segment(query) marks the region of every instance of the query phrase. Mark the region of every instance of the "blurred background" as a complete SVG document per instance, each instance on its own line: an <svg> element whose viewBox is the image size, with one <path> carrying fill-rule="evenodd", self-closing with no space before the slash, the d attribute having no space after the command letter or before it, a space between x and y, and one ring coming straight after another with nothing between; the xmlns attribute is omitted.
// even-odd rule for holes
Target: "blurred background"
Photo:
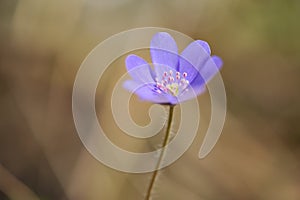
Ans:
<svg viewBox="0 0 300 200"><path fill-rule="evenodd" d="M202 120L198 135L189 150L177 161L162 171L154 189L153 199L230 200L300 200L300 122L300 96L299 92L300 80L300 27L298 23L300 16L300 0L282 0L264 1L218 0L213 1L203 0L163 0L157 1L135 0L55 0L49 1L23 0L0 0L0 178L0 199L29 200L56 200L143 199L151 174L129 174L116 171L105 166L92 157L83 146L76 132L72 117L71 102L73 82L80 65L89 52L100 42L112 35L128 29L147 26L157 26L173 29L184 33L195 39L202 39L210 42L213 53L222 57L225 64L221 72L225 84L228 100L228 113L223 133L212 153L203 160L198 160L198 152L209 121L210 109L209 95L205 94L199 97ZM125 72L124 55L113 63L100 81L97 93L97 113L102 119L100 123L111 133L108 137L118 145L133 151L147 151L153 149L160 141L160 135L148 141L134 140L125 135L114 123L109 105L114 82ZM130 108L133 119L140 125L149 123L148 110L151 104L139 101L136 97L132 97ZM175 120L179 122L179 110L177 106ZM145 56L149 56L146 52L141 52Z"/></svg>

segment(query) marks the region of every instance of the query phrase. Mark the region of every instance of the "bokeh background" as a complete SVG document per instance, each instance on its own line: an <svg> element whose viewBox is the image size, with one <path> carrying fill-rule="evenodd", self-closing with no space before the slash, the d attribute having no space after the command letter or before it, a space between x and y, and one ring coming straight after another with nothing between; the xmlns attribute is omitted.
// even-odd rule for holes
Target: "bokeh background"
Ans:
<svg viewBox="0 0 300 200"><path fill-rule="evenodd" d="M89 52L100 42L112 35L131 28L150 26L156 26L174 29L190 36L195 39L203 39L209 42L214 53L222 57L225 63L222 73L228 97L228 112L226 122L222 136L211 154L203 160L199 160L197 156L210 116L210 105L208 93L199 97L202 119L198 135L191 147L177 162L162 170L155 187L153 199L230 200L300 200L300 122L299 88L300 84L300 25L300 0L251 0L247 1L235 0L186 0L163 0L157 1L135 0L54 0L50 1L22 0L0 0L0 199L27 200L94 200L143 199L151 174L129 174L118 172L103 165L92 157L83 146L76 132L72 117L71 102L73 82L80 65ZM103 125L112 141L132 151L151 150L160 142L160 135L148 141L134 140L126 136L114 123L109 105L114 82L125 72L124 55L111 65L101 80L97 93L97 111ZM148 110L151 104L140 101L133 96L130 106L132 117L140 125L149 123ZM177 107L176 122L180 121ZM140 52L145 56L150 56L144 52ZM176 124L173 128L176 133Z"/></svg>

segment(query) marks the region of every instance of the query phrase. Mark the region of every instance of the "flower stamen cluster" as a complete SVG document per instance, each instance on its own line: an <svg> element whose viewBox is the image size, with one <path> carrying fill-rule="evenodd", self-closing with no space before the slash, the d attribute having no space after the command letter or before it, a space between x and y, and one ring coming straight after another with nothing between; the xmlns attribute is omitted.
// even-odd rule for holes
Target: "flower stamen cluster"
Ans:
<svg viewBox="0 0 300 200"><path fill-rule="evenodd" d="M187 87L189 85L189 81L186 79L187 75L187 73L185 72L181 74L180 72L173 73L173 72L171 69L169 72L165 71L161 77L161 79L160 80L157 76L155 79L156 83L155 91L160 94L163 92L163 93L170 94L174 96L178 96L178 94L185 90L188 90Z"/></svg>

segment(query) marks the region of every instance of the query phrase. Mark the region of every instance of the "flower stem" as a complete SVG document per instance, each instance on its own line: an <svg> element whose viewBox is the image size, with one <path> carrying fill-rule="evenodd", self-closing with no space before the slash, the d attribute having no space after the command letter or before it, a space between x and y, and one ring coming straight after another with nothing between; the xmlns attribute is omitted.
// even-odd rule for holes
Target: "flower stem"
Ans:
<svg viewBox="0 0 300 200"><path fill-rule="evenodd" d="M163 159L163 158L165 151L165 147L169 140L171 130L171 126L173 117L174 109L174 105L170 105L169 108L168 122L167 123L166 133L163 140L162 148L163 148L159 157L156 167L156 169L153 174L148 188L145 200L150 200L152 190L157 176L159 170L158 170L160 166Z"/></svg>

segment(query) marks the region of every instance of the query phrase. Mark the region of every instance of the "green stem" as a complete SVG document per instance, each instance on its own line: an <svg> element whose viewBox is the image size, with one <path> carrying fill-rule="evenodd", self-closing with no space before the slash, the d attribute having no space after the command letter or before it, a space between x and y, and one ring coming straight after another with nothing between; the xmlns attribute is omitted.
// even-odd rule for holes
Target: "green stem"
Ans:
<svg viewBox="0 0 300 200"><path fill-rule="evenodd" d="M157 176L159 170L158 170L160 166L163 159L164 154L165 152L165 148L164 148L168 142L170 136L172 120L174 111L174 105L170 105L169 112L168 120L165 137L164 138L162 148L163 146L163 148L159 157L159 159L156 166L156 169L153 174L151 179L150 184L148 188L145 200L149 200L150 199L152 190Z"/></svg>

